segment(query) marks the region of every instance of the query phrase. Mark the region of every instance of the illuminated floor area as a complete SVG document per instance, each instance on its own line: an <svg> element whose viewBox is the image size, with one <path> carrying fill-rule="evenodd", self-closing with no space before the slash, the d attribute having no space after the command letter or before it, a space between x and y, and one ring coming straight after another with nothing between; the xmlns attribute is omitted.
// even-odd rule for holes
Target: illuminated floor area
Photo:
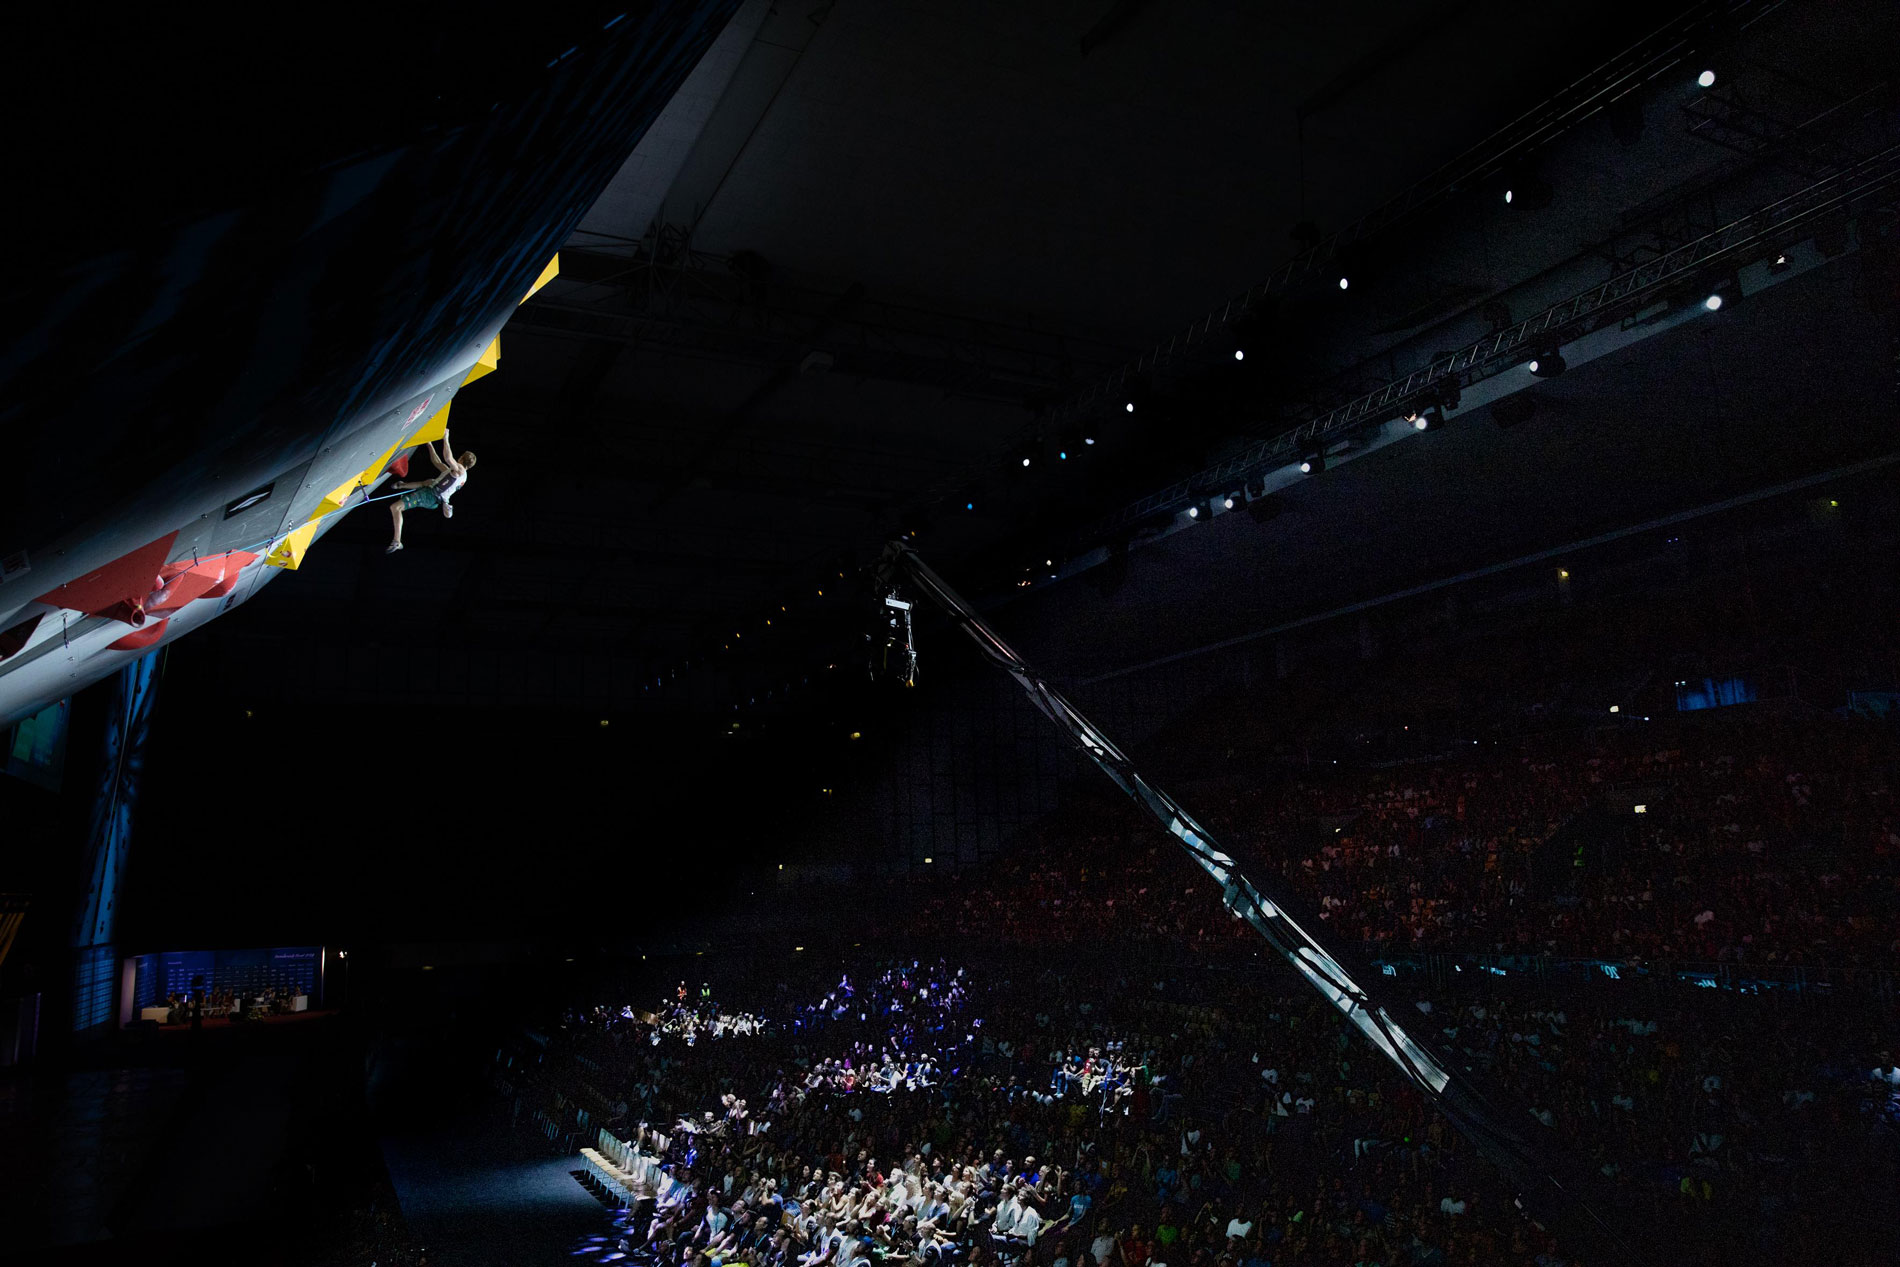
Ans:
<svg viewBox="0 0 1900 1267"><path fill-rule="evenodd" d="M481 1117L425 1133L390 1136L383 1140L383 1155L409 1228L428 1251L429 1260L453 1267L524 1267L592 1261L611 1223L605 1208L573 1177L578 1158L537 1155L511 1134L506 1116L486 1109Z"/></svg>

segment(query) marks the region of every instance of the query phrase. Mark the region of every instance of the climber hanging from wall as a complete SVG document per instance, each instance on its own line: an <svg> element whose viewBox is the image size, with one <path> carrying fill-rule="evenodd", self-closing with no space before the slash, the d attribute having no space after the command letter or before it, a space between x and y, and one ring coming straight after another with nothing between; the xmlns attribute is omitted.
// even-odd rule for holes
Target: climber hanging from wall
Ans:
<svg viewBox="0 0 1900 1267"><path fill-rule="evenodd" d="M391 553L402 549L403 516L406 509L439 509L445 518L452 518L451 498L466 482L469 472L476 463L476 455L471 451L456 456L451 447L448 433L445 427L439 456L433 443L424 445L422 449L439 473L436 479L398 482L392 486L403 494L391 503L393 535L386 552Z"/></svg>

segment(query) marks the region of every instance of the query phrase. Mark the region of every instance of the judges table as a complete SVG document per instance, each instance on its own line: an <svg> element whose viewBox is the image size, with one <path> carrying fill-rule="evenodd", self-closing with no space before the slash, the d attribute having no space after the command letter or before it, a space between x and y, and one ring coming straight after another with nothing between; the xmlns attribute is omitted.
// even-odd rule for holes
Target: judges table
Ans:
<svg viewBox="0 0 1900 1267"><path fill-rule="evenodd" d="M165 1006L153 1006L140 1009L140 1020L145 1021L154 1021L161 1024L167 1023L171 1010Z"/></svg>

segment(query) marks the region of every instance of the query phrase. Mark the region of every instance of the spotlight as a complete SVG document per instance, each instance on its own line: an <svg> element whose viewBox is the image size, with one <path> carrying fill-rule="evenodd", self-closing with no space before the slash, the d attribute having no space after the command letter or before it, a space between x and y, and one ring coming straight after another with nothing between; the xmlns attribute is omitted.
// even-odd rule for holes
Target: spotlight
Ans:
<svg viewBox="0 0 1900 1267"><path fill-rule="evenodd" d="M1706 89L1714 86L1717 76L1713 70L1705 69L1698 76L1696 81L1699 87Z"/></svg>
<svg viewBox="0 0 1900 1267"><path fill-rule="evenodd" d="M974 511L974 502L966 502L966 511Z"/></svg>
<svg viewBox="0 0 1900 1267"><path fill-rule="evenodd" d="M1236 349L1233 354L1235 361L1245 361L1245 353L1244 349Z"/></svg>
<svg viewBox="0 0 1900 1267"><path fill-rule="evenodd" d="M1085 436L1082 443L1086 446L1094 446L1096 442L1092 436Z"/></svg>
<svg viewBox="0 0 1900 1267"><path fill-rule="evenodd" d="M1777 274L1785 272L1790 268L1791 264L1786 252L1778 250L1768 264L1768 273Z"/></svg>
<svg viewBox="0 0 1900 1267"><path fill-rule="evenodd" d="M1059 450L1057 455L1059 460L1066 461L1068 457L1067 450Z"/></svg>
<svg viewBox="0 0 1900 1267"><path fill-rule="evenodd" d="M1187 517L1192 520L1197 520L1201 514L1200 506L1196 505L1188 508L1186 512Z"/></svg>
<svg viewBox="0 0 1900 1267"><path fill-rule="evenodd" d="M1713 312L1719 310L1723 305L1723 297L1718 293L1712 293L1703 300L1703 307L1708 311Z"/></svg>
<svg viewBox="0 0 1900 1267"><path fill-rule="evenodd" d="M1504 192L1504 200L1507 205L1534 210L1545 208L1553 201L1554 193L1549 183L1534 172L1520 168L1507 176L1507 186Z"/></svg>
<svg viewBox="0 0 1900 1267"><path fill-rule="evenodd" d="M1567 363L1562 355L1554 350L1539 355L1528 362L1526 368L1535 376L1542 378L1551 378L1561 375L1567 368Z"/></svg>
<svg viewBox="0 0 1900 1267"><path fill-rule="evenodd" d="M1299 470L1304 474L1315 474L1323 472L1326 468L1326 460L1323 453L1315 453L1302 460Z"/></svg>
<svg viewBox="0 0 1900 1267"><path fill-rule="evenodd" d="M1341 276L1338 280L1338 288L1342 291L1349 289L1349 279L1345 276Z"/></svg>
<svg viewBox="0 0 1900 1267"><path fill-rule="evenodd" d="M1134 402L1130 401L1124 405L1125 412L1132 414L1135 410Z"/></svg>
<svg viewBox="0 0 1900 1267"><path fill-rule="evenodd" d="M1021 460L1021 466L1027 468L1031 466L1032 460L1029 456L1024 456Z"/></svg>
<svg viewBox="0 0 1900 1267"><path fill-rule="evenodd" d="M1424 431L1429 429L1430 423L1423 411L1419 410L1414 410L1404 415L1405 420L1409 422L1416 431Z"/></svg>
<svg viewBox="0 0 1900 1267"><path fill-rule="evenodd" d="M1222 504L1224 509L1229 511L1234 510L1239 500L1239 494L1232 494L1230 493L1222 498Z"/></svg>

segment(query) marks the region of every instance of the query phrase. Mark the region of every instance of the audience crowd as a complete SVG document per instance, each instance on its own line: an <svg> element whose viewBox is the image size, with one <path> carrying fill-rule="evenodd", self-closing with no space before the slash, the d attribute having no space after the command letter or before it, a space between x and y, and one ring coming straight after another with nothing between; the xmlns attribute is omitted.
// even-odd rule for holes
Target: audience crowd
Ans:
<svg viewBox="0 0 1900 1267"><path fill-rule="evenodd" d="M571 1017L541 1068L552 1082L583 1072L611 1096L607 1129L635 1143L648 1199L621 1216L622 1253L668 1267L946 1262L1241 1267L1310 1264L1567 1263L1579 1258L1519 1211L1497 1174L1326 1003L1282 978L1238 971L1156 980L1126 978L1111 964L1083 956L1019 973L886 963L880 975L910 982L860 1012L819 1005L823 1028L804 1032L796 982L775 990L787 1023L688 1050L635 1018ZM1800 1003L1657 987L1565 1000L1482 992L1417 1000L1426 1033L1516 1096L1538 1129L1583 1155L1608 1203L1668 1241L1675 1262L1886 1262L1894 1246L1900 1092L1892 1017L1843 1030ZM962 985L954 1004L926 1005L923 981Z"/></svg>
<svg viewBox="0 0 1900 1267"><path fill-rule="evenodd" d="M1300 770L1256 783L1206 785L1188 803L1246 870L1304 900L1335 937L1379 950L1440 950L1782 964L1891 967L1900 964L1900 746L1885 725L1827 714L1625 724L1592 732L1489 744L1388 768ZM1257 945L1250 930L1225 916L1202 877L1180 864L1181 852L1131 805L1078 826L1061 816L1035 839L979 871L901 897L909 926L993 943L1148 939L1209 950Z"/></svg>
<svg viewBox="0 0 1900 1267"><path fill-rule="evenodd" d="M858 910L864 943L845 957L796 955L725 983L749 1011L682 984L658 1008L600 1007L552 1027L510 1089L560 1105L575 1136L599 1126L633 1145L636 1202L618 1216L618 1255L656 1267L949 1267L1270 1267L1587 1262L1586 1252L1529 1217L1499 1175L1332 1007L1282 970L1180 849L1134 810L1066 816L986 868L897 885ZM1425 951L1889 969L1900 960L1900 752L1889 729L1863 720L1790 709L1627 723L1460 749L1384 767L1295 768L1247 782L1226 775L1185 797L1245 868L1312 907L1322 936L1385 954ZM1472 974L1454 982L1400 983L1424 1033L1591 1173L1597 1201L1671 1263L1867 1264L1900 1261L1900 1031L1891 996L1745 993L1607 973L1590 989ZM957 944L958 962L891 956L897 946ZM1190 951L1193 967L1151 954L1156 946Z"/></svg>

